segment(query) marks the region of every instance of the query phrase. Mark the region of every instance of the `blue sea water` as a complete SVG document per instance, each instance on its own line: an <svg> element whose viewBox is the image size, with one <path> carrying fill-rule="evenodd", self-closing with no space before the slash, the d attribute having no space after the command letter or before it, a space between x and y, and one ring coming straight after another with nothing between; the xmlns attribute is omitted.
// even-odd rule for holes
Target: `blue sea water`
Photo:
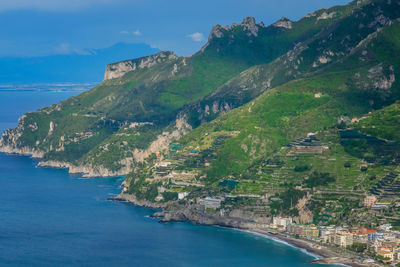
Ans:
<svg viewBox="0 0 400 267"><path fill-rule="evenodd" d="M248 233L224 228L200 226L187 223L173 223L161 224L148 216L155 211L126 203L106 201L108 197L116 195L120 190L119 186L123 177L109 178L84 179L76 175L69 175L66 169L37 168L35 161L31 157L0 154L0 266L23 266L315 266L309 263L313 257L285 244ZM14 91L10 92L0 91L0 131L15 126L17 118L25 112L39 108L77 94L79 92L53 92L49 91L29 92Z"/></svg>

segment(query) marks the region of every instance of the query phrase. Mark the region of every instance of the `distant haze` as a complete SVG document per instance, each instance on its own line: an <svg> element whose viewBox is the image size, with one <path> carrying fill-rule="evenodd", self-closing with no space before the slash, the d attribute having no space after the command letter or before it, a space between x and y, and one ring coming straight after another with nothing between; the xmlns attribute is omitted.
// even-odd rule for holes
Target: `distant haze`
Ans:
<svg viewBox="0 0 400 267"><path fill-rule="evenodd" d="M88 50L80 54L75 53L71 54L36 57L8 57L0 59L0 84L31 83L66 82L100 82L103 78L106 65L113 62L145 56L153 54L160 50L153 48L146 44L133 44L119 43L111 47L105 49L93 50Z"/></svg>

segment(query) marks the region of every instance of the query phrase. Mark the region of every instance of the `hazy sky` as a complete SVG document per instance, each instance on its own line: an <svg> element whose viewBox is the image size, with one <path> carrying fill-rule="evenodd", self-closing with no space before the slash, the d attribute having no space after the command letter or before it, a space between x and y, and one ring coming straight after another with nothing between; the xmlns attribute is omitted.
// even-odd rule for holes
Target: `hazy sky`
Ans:
<svg viewBox="0 0 400 267"><path fill-rule="evenodd" d="M188 55L195 52L205 43L212 26L216 24L229 25L235 22L240 23L245 16L254 16L258 22L262 21L266 24L272 23L283 16L295 20L315 10L349 2L349 0L206 0L199 1L185 0L0 0L0 56L30 56L65 53L84 53L85 48L102 48L110 46L118 42L145 43L163 50L171 50L181 55Z"/></svg>

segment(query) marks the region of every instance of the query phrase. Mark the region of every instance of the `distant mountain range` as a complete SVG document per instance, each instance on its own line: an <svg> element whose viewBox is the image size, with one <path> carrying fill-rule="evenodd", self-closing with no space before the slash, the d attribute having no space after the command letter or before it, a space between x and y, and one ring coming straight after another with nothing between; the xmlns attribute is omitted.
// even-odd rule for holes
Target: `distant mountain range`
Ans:
<svg viewBox="0 0 400 267"><path fill-rule="evenodd" d="M115 62L130 58L135 58L150 55L159 51L158 49L150 47L148 44L140 43L118 43L110 47L102 49L95 49L89 50L84 54L78 54L56 55L36 57L8 57L0 58L0 84L31 83L68 82L98 82L102 81L106 66L111 62Z"/></svg>

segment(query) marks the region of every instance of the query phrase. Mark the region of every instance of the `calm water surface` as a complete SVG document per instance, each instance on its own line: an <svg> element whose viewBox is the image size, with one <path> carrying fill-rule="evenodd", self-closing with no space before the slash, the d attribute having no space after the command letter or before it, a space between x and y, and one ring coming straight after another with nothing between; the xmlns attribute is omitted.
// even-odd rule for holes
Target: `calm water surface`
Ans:
<svg viewBox="0 0 400 267"><path fill-rule="evenodd" d="M223 228L199 226L188 223L175 223L161 224L148 216L154 211L124 203L106 201L107 197L117 194L120 190L119 186L123 178L82 179L78 176L69 175L66 170L56 169L36 168L36 162L29 157L0 154L0 265L25 266L202 266L316 266L309 263L313 258L292 247L268 239L243 232ZM17 118L26 111L33 110L77 94L76 92L63 93L45 92L0 92L0 131L15 126Z"/></svg>

